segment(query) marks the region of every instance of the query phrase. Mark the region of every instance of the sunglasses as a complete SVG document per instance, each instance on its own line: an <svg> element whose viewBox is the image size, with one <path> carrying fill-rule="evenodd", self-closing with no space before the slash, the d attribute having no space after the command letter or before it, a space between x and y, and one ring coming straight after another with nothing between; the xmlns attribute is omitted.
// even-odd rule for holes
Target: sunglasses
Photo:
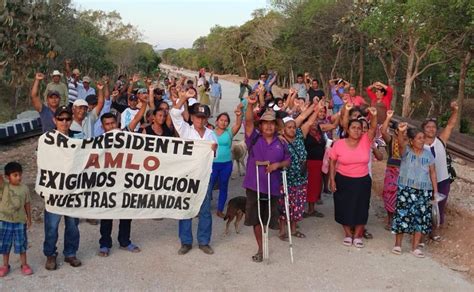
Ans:
<svg viewBox="0 0 474 292"><path fill-rule="evenodd" d="M72 118L68 117L57 117L56 120L59 121L63 122L64 121L68 121L68 122L72 120Z"/></svg>

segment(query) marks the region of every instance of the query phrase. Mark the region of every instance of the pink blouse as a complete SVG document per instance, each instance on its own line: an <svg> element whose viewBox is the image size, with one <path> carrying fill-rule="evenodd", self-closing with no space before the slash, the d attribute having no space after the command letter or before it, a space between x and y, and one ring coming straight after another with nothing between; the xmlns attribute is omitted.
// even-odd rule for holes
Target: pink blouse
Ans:
<svg viewBox="0 0 474 292"><path fill-rule="evenodd" d="M372 142L369 138L367 133L362 135L362 136L356 148L350 148L347 144L345 139L341 139L335 142L329 154L330 158L337 161L336 164L336 172L338 172L342 175L349 177L358 178L363 177L369 174L369 167L371 144Z"/></svg>

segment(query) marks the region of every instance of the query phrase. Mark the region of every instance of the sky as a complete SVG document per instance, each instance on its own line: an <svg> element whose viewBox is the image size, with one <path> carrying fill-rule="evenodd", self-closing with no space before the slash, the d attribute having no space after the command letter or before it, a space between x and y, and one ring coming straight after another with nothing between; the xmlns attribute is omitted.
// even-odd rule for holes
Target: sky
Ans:
<svg viewBox="0 0 474 292"><path fill-rule="evenodd" d="M207 35L212 27L216 25L225 26L240 25L251 19L251 14L255 9L268 8L267 0L138 0L134 1L114 0L72 0L77 9L84 10L88 9L101 10L109 12L115 10L121 14L124 23L129 23L137 27L144 36L143 40L153 45L156 49L175 48L190 48L197 37Z"/></svg>

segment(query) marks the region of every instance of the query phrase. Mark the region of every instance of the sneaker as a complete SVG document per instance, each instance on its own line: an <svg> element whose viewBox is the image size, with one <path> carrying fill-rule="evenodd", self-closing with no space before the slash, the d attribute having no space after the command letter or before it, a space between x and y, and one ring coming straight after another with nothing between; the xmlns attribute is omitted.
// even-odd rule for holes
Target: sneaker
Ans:
<svg viewBox="0 0 474 292"><path fill-rule="evenodd" d="M9 273L10 269L10 265L6 266L4 266L0 267L0 277L4 277Z"/></svg>
<svg viewBox="0 0 474 292"><path fill-rule="evenodd" d="M81 261L74 256L70 257L65 257L64 261L67 263L68 263L73 267L78 267L82 265Z"/></svg>
<svg viewBox="0 0 474 292"><path fill-rule="evenodd" d="M26 264L26 265L21 266L21 271L23 275L32 275L33 273L33 272L30 266Z"/></svg>
<svg viewBox="0 0 474 292"><path fill-rule="evenodd" d="M49 270L56 270L57 268L56 255L52 256L47 256L47 260L45 266L46 269Z"/></svg>
<svg viewBox="0 0 474 292"><path fill-rule="evenodd" d="M183 255L187 253L192 249L192 245L188 244L182 244L181 248L178 250L178 254L181 255Z"/></svg>
<svg viewBox="0 0 474 292"><path fill-rule="evenodd" d="M208 245L199 245L199 249L200 249L205 253L210 255L215 253L214 252L212 248Z"/></svg>

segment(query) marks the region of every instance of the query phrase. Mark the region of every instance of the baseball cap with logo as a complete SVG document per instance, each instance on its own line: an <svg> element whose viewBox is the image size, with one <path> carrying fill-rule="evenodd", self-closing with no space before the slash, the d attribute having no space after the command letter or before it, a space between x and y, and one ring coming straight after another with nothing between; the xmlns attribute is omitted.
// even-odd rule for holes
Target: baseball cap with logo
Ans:
<svg viewBox="0 0 474 292"><path fill-rule="evenodd" d="M72 113L70 109L69 108L69 107L63 105L63 106L58 107L55 112L55 117L59 117L61 114L66 113L70 116L72 116Z"/></svg>
<svg viewBox="0 0 474 292"><path fill-rule="evenodd" d="M202 117L209 118L210 114L210 109L207 105L203 105L199 103L195 103L192 107L190 113L190 114L194 115L198 117Z"/></svg>

